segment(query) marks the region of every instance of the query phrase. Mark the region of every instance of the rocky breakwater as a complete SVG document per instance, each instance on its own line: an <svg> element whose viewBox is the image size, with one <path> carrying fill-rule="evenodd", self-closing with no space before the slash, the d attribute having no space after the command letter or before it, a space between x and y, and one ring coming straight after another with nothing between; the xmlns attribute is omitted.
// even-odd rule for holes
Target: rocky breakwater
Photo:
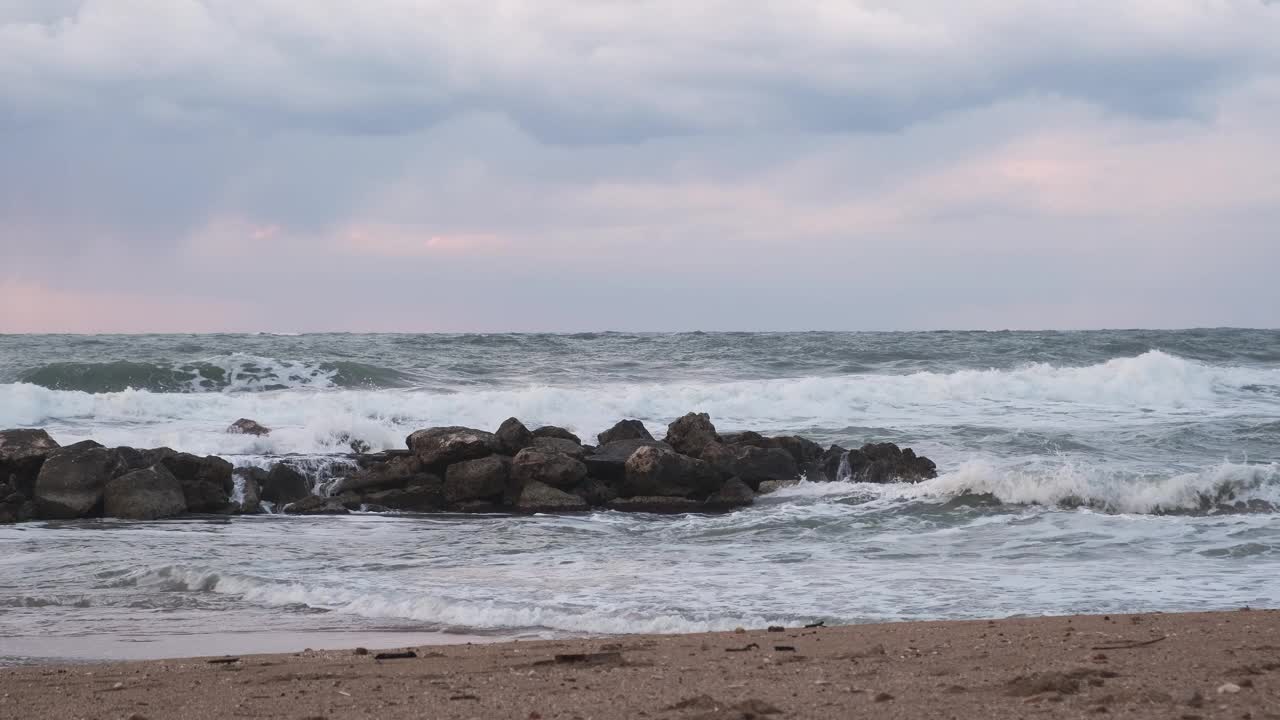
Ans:
<svg viewBox="0 0 1280 720"><path fill-rule="evenodd" d="M937 476L933 462L887 442L850 450L837 446L826 448L799 436L767 437L753 431L720 435L706 413L690 413L671 423L663 440L656 440L639 420L624 420L597 436L597 445L589 445L564 428L544 427L531 430L515 417L509 419L493 432L457 426L422 429L407 436L407 450L385 453L328 487L328 494L305 497L284 507L286 513L341 513L357 509L427 512L572 512L593 509L663 513L722 512L752 504L757 494L778 484L803 478L812 481L915 482Z"/></svg>

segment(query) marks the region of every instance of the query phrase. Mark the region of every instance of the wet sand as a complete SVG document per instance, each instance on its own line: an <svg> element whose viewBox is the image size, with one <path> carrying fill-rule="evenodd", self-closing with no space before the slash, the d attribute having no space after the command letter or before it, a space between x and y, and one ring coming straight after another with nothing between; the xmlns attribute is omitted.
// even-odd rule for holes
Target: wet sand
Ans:
<svg viewBox="0 0 1280 720"><path fill-rule="evenodd" d="M628 636L599 639L415 647L415 657L389 660L351 650L247 656L210 663L208 658L0 669L0 717L7 718L440 718L736 720L746 718L995 718L1072 717L1280 719L1280 611L1244 610L1216 613L1091 616L893 624L671 636Z"/></svg>

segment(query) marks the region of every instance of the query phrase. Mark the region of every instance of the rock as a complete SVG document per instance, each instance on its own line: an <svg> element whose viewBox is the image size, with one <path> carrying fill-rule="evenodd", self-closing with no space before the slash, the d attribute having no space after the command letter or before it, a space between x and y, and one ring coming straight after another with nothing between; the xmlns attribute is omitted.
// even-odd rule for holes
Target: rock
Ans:
<svg viewBox="0 0 1280 720"><path fill-rule="evenodd" d="M309 495L283 507L283 512L287 514L302 515L326 515L349 514L349 510L337 498Z"/></svg>
<svg viewBox="0 0 1280 720"><path fill-rule="evenodd" d="M572 512L589 510L589 505L580 497L560 490L538 481L532 480L525 483L516 504L518 511L530 513Z"/></svg>
<svg viewBox="0 0 1280 720"><path fill-rule="evenodd" d="M745 432L722 434L722 442L727 445L734 445L738 444L747 445L751 445L757 447L770 447L769 440L759 433L752 431L743 431Z"/></svg>
<svg viewBox="0 0 1280 720"><path fill-rule="evenodd" d="M93 441L83 441L51 452L42 465L34 485L34 498L39 516L48 519L70 519L101 515L105 484L119 471L120 461L116 454Z"/></svg>
<svg viewBox="0 0 1280 720"><path fill-rule="evenodd" d="M457 426L449 426L416 431L407 437L407 445L415 453L422 464L428 468L441 468L462 461L483 458L498 451L497 441L493 433Z"/></svg>
<svg viewBox="0 0 1280 720"><path fill-rule="evenodd" d="M806 465L804 471L807 479L812 482L830 482L839 480L840 468L848 451L840 446L832 444L824 453L821 458Z"/></svg>
<svg viewBox="0 0 1280 720"><path fill-rule="evenodd" d="M534 439L530 447L541 450L564 454L579 460L583 459L586 455L586 451L583 446L567 439L542 437Z"/></svg>
<svg viewBox="0 0 1280 720"><path fill-rule="evenodd" d="M622 497L645 496L672 496L704 498L718 490L721 484L717 472L705 462L679 454L671 450L657 447L641 447L631 454L625 465L625 477L619 493Z"/></svg>
<svg viewBox="0 0 1280 720"><path fill-rule="evenodd" d="M679 453L695 458L700 457L703 447L712 442L722 442L707 413L689 413L669 424L665 442Z"/></svg>
<svg viewBox="0 0 1280 720"><path fill-rule="evenodd" d="M717 492L710 496L706 502L707 510L724 511L752 505L754 502L755 494L750 486L738 478L731 478Z"/></svg>
<svg viewBox="0 0 1280 720"><path fill-rule="evenodd" d="M36 478L43 463L49 455L60 447L43 429L11 429L0 431L0 483L6 482L11 476L15 479L16 489L28 497L33 496Z"/></svg>
<svg viewBox="0 0 1280 720"><path fill-rule="evenodd" d="M663 442L639 440L621 440L602 445L592 454L582 459L590 475L608 484L621 483L625 476L625 462L640 447L658 447L671 450L670 446Z"/></svg>
<svg viewBox="0 0 1280 720"><path fill-rule="evenodd" d="M651 496L635 496L637 497L619 498L609 502L607 507L612 510L627 512L640 512L662 514L675 514L693 512L697 512L703 509L702 503L683 497Z"/></svg>
<svg viewBox="0 0 1280 720"><path fill-rule="evenodd" d="M104 491L104 516L123 519L150 520L183 514L187 509L186 501L181 483L162 463L149 468L130 471L107 482Z"/></svg>
<svg viewBox="0 0 1280 720"><path fill-rule="evenodd" d="M765 448L742 444L736 445L726 445L719 443L710 443L702 448L702 458L724 476L736 476L754 490L759 489L761 482L797 479L800 474L800 470L791 454L784 449L773 447Z"/></svg>
<svg viewBox="0 0 1280 720"><path fill-rule="evenodd" d="M257 436L265 436L271 434L271 429L264 426L256 421L245 418L240 418L228 427L227 432L233 434L245 434Z"/></svg>
<svg viewBox="0 0 1280 720"><path fill-rule="evenodd" d="M774 492L782 488L792 486L800 483L799 479L786 481L763 481L757 490L757 494L766 494Z"/></svg>
<svg viewBox="0 0 1280 720"><path fill-rule="evenodd" d="M411 485L402 489L385 490L365 495L362 499L365 504L382 506L392 510L415 512L436 512L444 509L443 479L433 475L427 475L424 483Z"/></svg>
<svg viewBox="0 0 1280 720"><path fill-rule="evenodd" d="M531 433L536 437L554 438L570 440L580 445L582 441L578 436L564 428L553 426L544 426L536 429Z"/></svg>
<svg viewBox="0 0 1280 720"><path fill-rule="evenodd" d="M545 450L535 446L521 451L512 461L512 479L518 487L531 482L539 482L560 490L570 490L584 480L588 475L587 467L580 461L563 453Z"/></svg>
<svg viewBox="0 0 1280 720"><path fill-rule="evenodd" d="M640 420L629 419L620 421L609 429L597 435L599 445L605 445L611 442L623 440L655 440Z"/></svg>
<svg viewBox="0 0 1280 720"><path fill-rule="evenodd" d="M452 504L478 500L496 501L502 497L507 488L512 470L512 461L503 455L491 455L483 458L458 462L448 466L444 479L443 494L446 503Z"/></svg>
<svg viewBox="0 0 1280 720"><path fill-rule="evenodd" d="M281 461L272 466L261 489L261 499L276 504L278 508L299 501L312 495L311 483L305 475L293 466Z"/></svg>
<svg viewBox="0 0 1280 720"><path fill-rule="evenodd" d="M261 512L261 489L265 483L269 473L261 467L240 467L233 470L233 479L240 478L240 498L237 504L237 512L241 514L256 514Z"/></svg>
<svg viewBox="0 0 1280 720"><path fill-rule="evenodd" d="M903 450L893 443L865 444L861 449L848 452L845 458L850 480L857 482L884 483L896 481L917 482L936 477L936 465L927 458L919 457L910 448Z"/></svg>
<svg viewBox="0 0 1280 720"><path fill-rule="evenodd" d="M502 423L495 434L495 439L499 452L513 456L533 443L535 437L522 422L512 416Z"/></svg>
<svg viewBox="0 0 1280 720"><path fill-rule="evenodd" d="M233 466L227 460L214 456L201 457L187 453L177 453L166 456L162 456L160 461L178 480L182 485L188 512L197 513L222 513L230 511L230 497L234 489Z"/></svg>
<svg viewBox="0 0 1280 720"><path fill-rule="evenodd" d="M593 477L589 477L573 490L574 494L580 497L592 507L602 507L617 498L617 493L603 482Z"/></svg>
<svg viewBox="0 0 1280 720"><path fill-rule="evenodd" d="M821 446L811 440L798 436L780 436L765 439L766 447L775 447L784 450L790 454L797 465L801 465L818 460L822 457L824 452Z"/></svg>
<svg viewBox="0 0 1280 720"><path fill-rule="evenodd" d="M394 456L389 460L373 464L351 475L339 479L332 489L330 494L337 495L346 492L356 492L360 493L391 488L402 488L414 483L421 483L425 474L419 461L415 455Z"/></svg>

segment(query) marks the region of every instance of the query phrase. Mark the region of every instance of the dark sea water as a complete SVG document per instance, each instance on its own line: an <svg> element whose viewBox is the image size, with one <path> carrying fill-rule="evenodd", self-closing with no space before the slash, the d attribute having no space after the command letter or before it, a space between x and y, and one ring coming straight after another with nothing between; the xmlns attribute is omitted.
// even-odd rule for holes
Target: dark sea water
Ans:
<svg viewBox="0 0 1280 720"><path fill-rule="evenodd" d="M399 447L412 429L452 423L492 429L507 417L568 427L587 439L622 418L641 418L656 436L685 411L708 411L719 429L802 434L823 443L898 442L936 460L941 477L918 485L799 484L728 516L659 517L605 512L573 517L400 516L195 518L146 523L91 521L0 527L0 655L103 654L65 649L100 636L139 642L214 633L415 630L517 637L590 633L673 632L776 624L1002 616L1039 613L1212 609L1280 603L1280 331L1220 330L1055 333L820 333L772 334L0 336L0 427L45 427L63 444L91 437L107 445L160 446L224 456L236 464L264 464L285 453L324 459L357 438L377 449ZM237 417L253 417L276 431L263 438L224 433Z"/></svg>

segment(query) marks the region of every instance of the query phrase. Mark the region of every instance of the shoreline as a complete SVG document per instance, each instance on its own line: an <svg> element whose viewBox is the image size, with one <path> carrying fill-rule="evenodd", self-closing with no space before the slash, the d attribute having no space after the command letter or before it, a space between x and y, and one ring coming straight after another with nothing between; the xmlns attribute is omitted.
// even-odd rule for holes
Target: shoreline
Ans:
<svg viewBox="0 0 1280 720"><path fill-rule="evenodd" d="M382 660L350 650L317 650L286 654L244 655L233 661L210 663L208 657L67 665L50 664L0 668L0 716L30 718L91 717L111 718L318 717L557 718L822 718L871 714L877 717L1080 717L1121 713L1128 718L1280 718L1280 610L1241 610L1195 613L1015 618L996 620L932 621L682 635L629 635L587 639L508 641L411 647L417 657Z"/></svg>

